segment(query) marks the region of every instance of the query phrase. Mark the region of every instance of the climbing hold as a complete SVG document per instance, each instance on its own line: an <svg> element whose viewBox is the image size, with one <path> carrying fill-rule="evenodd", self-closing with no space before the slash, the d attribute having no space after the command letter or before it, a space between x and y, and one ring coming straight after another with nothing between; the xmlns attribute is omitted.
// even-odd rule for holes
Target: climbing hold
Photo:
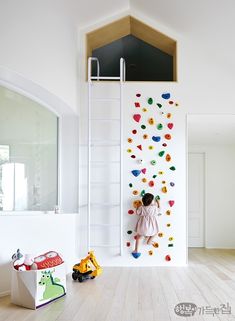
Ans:
<svg viewBox="0 0 235 321"><path fill-rule="evenodd" d="M156 165L156 160L153 160L149 163L151 163L151 165Z"/></svg>
<svg viewBox="0 0 235 321"><path fill-rule="evenodd" d="M160 245L156 242L152 243L152 245L154 248L158 248L159 246Z"/></svg>
<svg viewBox="0 0 235 321"><path fill-rule="evenodd" d="M174 182L170 182L170 186L173 187L175 186L175 183Z"/></svg>
<svg viewBox="0 0 235 321"><path fill-rule="evenodd" d="M137 239L137 235L135 235L134 237L135 241Z"/></svg>
<svg viewBox="0 0 235 321"><path fill-rule="evenodd" d="M171 157L168 153L166 156L166 160L167 162L171 161Z"/></svg>
<svg viewBox="0 0 235 321"><path fill-rule="evenodd" d="M172 101L167 102L172 105L174 102Z"/></svg>
<svg viewBox="0 0 235 321"><path fill-rule="evenodd" d="M158 103L157 104L157 105L160 109L162 106L162 104Z"/></svg>
<svg viewBox="0 0 235 321"><path fill-rule="evenodd" d="M135 190L131 193L134 195L138 195L139 194L138 190Z"/></svg>
<svg viewBox="0 0 235 321"><path fill-rule="evenodd" d="M143 112L147 112L148 111L147 108L143 108L142 110Z"/></svg>
<svg viewBox="0 0 235 321"><path fill-rule="evenodd" d="M146 129L146 126L145 125L141 125L142 130L143 129Z"/></svg>
<svg viewBox="0 0 235 321"><path fill-rule="evenodd" d="M132 210L128 210L128 214L130 214L130 215L134 214L134 211Z"/></svg>
<svg viewBox="0 0 235 321"><path fill-rule="evenodd" d="M163 93L161 96L162 98L168 100L170 97L170 93Z"/></svg>
<svg viewBox="0 0 235 321"><path fill-rule="evenodd" d="M166 134L164 137L166 138L164 139L170 140L171 139L171 135L170 134Z"/></svg>
<svg viewBox="0 0 235 321"><path fill-rule="evenodd" d="M169 169L173 171L177 170L176 169L175 166L171 166Z"/></svg>
<svg viewBox="0 0 235 321"><path fill-rule="evenodd" d="M172 207L174 205L175 201L174 200L170 200L169 203L170 207Z"/></svg>
<svg viewBox="0 0 235 321"><path fill-rule="evenodd" d="M167 118L170 119L172 115L171 113L167 113Z"/></svg>
<svg viewBox="0 0 235 321"><path fill-rule="evenodd" d="M163 233L161 232L159 232L158 235L158 237L163 237Z"/></svg>
<svg viewBox="0 0 235 321"><path fill-rule="evenodd" d="M162 146L165 147L168 145L165 143L163 143Z"/></svg>
<svg viewBox="0 0 235 321"><path fill-rule="evenodd" d="M157 126L158 131L159 130L162 130L163 126L160 122Z"/></svg>
<svg viewBox="0 0 235 321"><path fill-rule="evenodd" d="M149 118L148 122L150 125L154 125L155 122L153 118Z"/></svg>
<svg viewBox="0 0 235 321"><path fill-rule="evenodd" d="M165 151L161 151L157 154L161 157L165 154Z"/></svg>
<svg viewBox="0 0 235 321"><path fill-rule="evenodd" d="M155 200L160 200L160 196L158 194L155 198Z"/></svg>
<svg viewBox="0 0 235 321"><path fill-rule="evenodd" d="M133 159L137 157L135 155L131 155L131 159L132 157Z"/></svg>
<svg viewBox="0 0 235 321"><path fill-rule="evenodd" d="M141 255L141 253L137 252L132 252L132 256L136 259L138 259Z"/></svg>
<svg viewBox="0 0 235 321"><path fill-rule="evenodd" d="M140 175L141 173L141 171L139 170L132 170L132 172L131 173L136 177Z"/></svg>
<svg viewBox="0 0 235 321"><path fill-rule="evenodd" d="M132 133L135 134L137 133L137 130L132 130Z"/></svg>
<svg viewBox="0 0 235 321"><path fill-rule="evenodd" d="M173 244L168 244L168 247L173 247Z"/></svg>
<svg viewBox="0 0 235 321"><path fill-rule="evenodd" d="M167 223L166 226L169 227L172 225L169 223Z"/></svg>
<svg viewBox="0 0 235 321"><path fill-rule="evenodd" d="M146 168L144 168L140 171L144 174L146 173Z"/></svg>
<svg viewBox="0 0 235 321"><path fill-rule="evenodd" d="M168 238L169 241L173 241L174 239L172 236Z"/></svg>
<svg viewBox="0 0 235 321"><path fill-rule="evenodd" d="M128 229L127 234L132 234L132 232L133 231L129 230Z"/></svg>
<svg viewBox="0 0 235 321"><path fill-rule="evenodd" d="M163 171L159 171L158 173L159 175L163 175L165 173Z"/></svg>
<svg viewBox="0 0 235 321"><path fill-rule="evenodd" d="M174 124L172 123L168 123L167 126L170 130L173 128Z"/></svg>
<svg viewBox="0 0 235 321"><path fill-rule="evenodd" d="M139 145L136 147L142 151L142 145Z"/></svg>
<svg viewBox="0 0 235 321"><path fill-rule="evenodd" d="M154 181L149 181L149 185L148 183L149 187L153 187L154 185Z"/></svg>
<svg viewBox="0 0 235 321"><path fill-rule="evenodd" d="M163 188L162 186L162 191L163 193L167 193L167 187L165 185Z"/></svg>
<svg viewBox="0 0 235 321"><path fill-rule="evenodd" d="M128 138L128 143L132 143L133 142L132 138Z"/></svg>
<svg viewBox="0 0 235 321"><path fill-rule="evenodd" d="M153 255L153 251L151 250L149 250L148 253L151 257Z"/></svg>
<svg viewBox="0 0 235 321"><path fill-rule="evenodd" d="M149 148L148 146L149 150L153 150L154 148L154 146L149 146Z"/></svg>
<svg viewBox="0 0 235 321"><path fill-rule="evenodd" d="M143 137L143 139L148 139L148 135L146 134L144 134Z"/></svg>
<svg viewBox="0 0 235 321"><path fill-rule="evenodd" d="M143 183L146 183L147 181L146 177L145 179L144 177L142 180Z"/></svg>
<svg viewBox="0 0 235 321"><path fill-rule="evenodd" d="M130 242L126 242L126 246L129 247L130 247L131 243L130 245Z"/></svg>
<svg viewBox="0 0 235 321"><path fill-rule="evenodd" d="M136 97L140 97L141 95L142 94L138 93L137 92Z"/></svg>
<svg viewBox="0 0 235 321"><path fill-rule="evenodd" d="M162 184L166 184L166 181L162 181Z"/></svg>
<svg viewBox="0 0 235 321"><path fill-rule="evenodd" d="M139 122L141 118L141 115L139 114L135 114L134 113L133 118L136 122Z"/></svg>
<svg viewBox="0 0 235 321"><path fill-rule="evenodd" d="M144 162L143 159L139 159L138 162L140 164L142 164Z"/></svg>
<svg viewBox="0 0 235 321"><path fill-rule="evenodd" d="M171 213L170 209L169 211L168 209L166 212L166 215L170 215Z"/></svg>
<svg viewBox="0 0 235 321"><path fill-rule="evenodd" d="M170 255L166 255L165 258L166 261L171 261L171 259Z"/></svg>
<svg viewBox="0 0 235 321"><path fill-rule="evenodd" d="M143 197L145 194L145 190L142 190L140 195Z"/></svg>
<svg viewBox="0 0 235 321"><path fill-rule="evenodd" d="M140 103L139 102L135 102L135 107L140 107Z"/></svg>
<svg viewBox="0 0 235 321"><path fill-rule="evenodd" d="M129 187L132 188L133 186L133 184L131 183L129 183Z"/></svg>
<svg viewBox="0 0 235 321"><path fill-rule="evenodd" d="M156 178L158 176L155 174L154 173L153 178Z"/></svg>
<svg viewBox="0 0 235 321"><path fill-rule="evenodd" d="M177 103L175 103L175 106L178 107L180 105Z"/></svg>
<svg viewBox="0 0 235 321"><path fill-rule="evenodd" d="M159 142L161 139L161 137L159 136L152 136L152 140L155 142Z"/></svg>
<svg viewBox="0 0 235 321"><path fill-rule="evenodd" d="M148 104L152 105L153 103L153 99L152 98L148 98Z"/></svg>
<svg viewBox="0 0 235 321"><path fill-rule="evenodd" d="M133 203L133 207L136 208L140 207L142 204L141 200L135 200Z"/></svg>
<svg viewBox="0 0 235 321"><path fill-rule="evenodd" d="M131 149L127 149L127 152L130 153L133 151Z"/></svg>

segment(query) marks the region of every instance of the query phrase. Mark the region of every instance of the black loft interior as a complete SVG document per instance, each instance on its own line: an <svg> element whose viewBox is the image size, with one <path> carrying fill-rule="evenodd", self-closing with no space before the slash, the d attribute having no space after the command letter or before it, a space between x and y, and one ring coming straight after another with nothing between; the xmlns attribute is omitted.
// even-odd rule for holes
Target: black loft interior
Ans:
<svg viewBox="0 0 235 321"><path fill-rule="evenodd" d="M92 56L98 58L100 63L100 76L119 76L120 73L119 68L119 61L122 56L126 62L126 81L173 81L173 56L169 55L155 47L131 35L129 35L102 47L94 50L93 49ZM93 65L92 74L96 76L96 67Z"/></svg>

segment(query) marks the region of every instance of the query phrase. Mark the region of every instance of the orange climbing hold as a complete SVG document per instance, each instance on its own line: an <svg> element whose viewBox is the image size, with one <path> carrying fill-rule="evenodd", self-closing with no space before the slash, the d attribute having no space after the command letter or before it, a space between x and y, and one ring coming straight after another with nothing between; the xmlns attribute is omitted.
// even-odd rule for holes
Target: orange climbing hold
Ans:
<svg viewBox="0 0 235 321"><path fill-rule="evenodd" d="M167 113L167 118L170 119L172 115L170 114L172 113Z"/></svg>
<svg viewBox="0 0 235 321"><path fill-rule="evenodd" d="M163 233L161 232L159 232L158 235L158 237L163 237Z"/></svg>
<svg viewBox="0 0 235 321"><path fill-rule="evenodd" d="M167 154L166 156L166 160L167 162L171 161L171 157L170 154Z"/></svg>
<svg viewBox="0 0 235 321"><path fill-rule="evenodd" d="M148 135L146 134L144 134L143 137L143 139L148 139Z"/></svg>
<svg viewBox="0 0 235 321"><path fill-rule="evenodd" d="M132 143L133 142L132 138L128 138L128 143Z"/></svg>
<svg viewBox="0 0 235 321"><path fill-rule="evenodd" d="M152 246L155 248L158 248L159 246L159 244L155 242L153 244L152 242Z"/></svg>
<svg viewBox="0 0 235 321"><path fill-rule="evenodd" d="M166 215L171 215L171 211L169 210L167 210L166 213Z"/></svg>
<svg viewBox="0 0 235 321"><path fill-rule="evenodd" d="M139 194L138 190L134 190L132 193L134 194L132 195L138 195Z"/></svg>
<svg viewBox="0 0 235 321"><path fill-rule="evenodd" d="M141 200L135 200L133 203L133 207L136 208L140 207L142 204Z"/></svg>
<svg viewBox="0 0 235 321"><path fill-rule="evenodd" d="M164 139L170 140L171 139L171 135L170 134L166 134L164 137L166 138Z"/></svg>
<svg viewBox="0 0 235 321"><path fill-rule="evenodd" d="M146 183L147 181L146 177L145 179L144 177L142 180L143 183Z"/></svg>
<svg viewBox="0 0 235 321"><path fill-rule="evenodd" d="M154 125L155 122L153 118L149 118L148 122L150 125Z"/></svg>
<svg viewBox="0 0 235 321"><path fill-rule="evenodd" d="M148 252L151 257L153 255L153 251L151 250L148 251Z"/></svg>
<svg viewBox="0 0 235 321"><path fill-rule="evenodd" d="M163 188L162 186L162 191L163 193L167 193L167 187L165 185Z"/></svg>

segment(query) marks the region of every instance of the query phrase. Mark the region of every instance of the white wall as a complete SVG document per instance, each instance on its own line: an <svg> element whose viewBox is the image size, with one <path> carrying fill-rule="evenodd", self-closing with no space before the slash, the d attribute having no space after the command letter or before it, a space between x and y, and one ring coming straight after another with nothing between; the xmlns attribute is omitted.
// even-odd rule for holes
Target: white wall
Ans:
<svg viewBox="0 0 235 321"><path fill-rule="evenodd" d="M208 248L235 248L235 236L234 232L235 220L234 199L235 181L235 145L189 145L189 152L205 152L205 246Z"/></svg>
<svg viewBox="0 0 235 321"><path fill-rule="evenodd" d="M11 270L11 256L19 247L22 253L29 253L36 256L51 250L55 250L62 254L66 263L67 273L72 272L72 267L76 262L76 248L77 244L76 221L76 214L45 214L31 213L31 215L24 213L19 213L16 215L0 215L0 242L1 246L0 259L0 296L9 293L10 288Z"/></svg>

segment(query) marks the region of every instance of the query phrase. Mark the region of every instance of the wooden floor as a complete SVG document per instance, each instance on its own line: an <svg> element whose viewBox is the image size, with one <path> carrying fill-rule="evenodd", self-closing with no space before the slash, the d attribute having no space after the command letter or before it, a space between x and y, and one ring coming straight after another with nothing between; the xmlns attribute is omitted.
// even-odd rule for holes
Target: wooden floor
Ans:
<svg viewBox="0 0 235 321"><path fill-rule="evenodd" d="M0 321L125 321L154 321L183 320L235 320L235 250L224 250L190 249L189 254L189 267L121 268L105 268L102 276L94 280L89 280L81 284L68 279L68 287L67 296L37 311L30 310L12 305L9 297L0 298ZM200 315L198 310L195 315L187 318L175 315L174 306L181 302L191 302L202 308L208 306L212 308L219 308L221 304L230 303L232 314L224 314L220 311L215 316L205 313L213 311L208 308Z"/></svg>

